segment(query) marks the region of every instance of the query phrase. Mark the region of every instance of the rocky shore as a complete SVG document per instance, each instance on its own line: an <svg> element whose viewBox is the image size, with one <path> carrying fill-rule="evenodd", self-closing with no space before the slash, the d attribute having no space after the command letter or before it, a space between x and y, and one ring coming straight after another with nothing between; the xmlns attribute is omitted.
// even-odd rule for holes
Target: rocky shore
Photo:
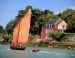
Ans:
<svg viewBox="0 0 75 58"><path fill-rule="evenodd" d="M51 48L61 48L66 49L64 48L71 49L75 49L75 42L50 42L48 47Z"/></svg>
<svg viewBox="0 0 75 58"><path fill-rule="evenodd" d="M48 42L50 43L46 43L34 44L28 44L28 46L36 46L37 45L39 47L46 47L51 48L55 48L68 49L75 49L75 42Z"/></svg>

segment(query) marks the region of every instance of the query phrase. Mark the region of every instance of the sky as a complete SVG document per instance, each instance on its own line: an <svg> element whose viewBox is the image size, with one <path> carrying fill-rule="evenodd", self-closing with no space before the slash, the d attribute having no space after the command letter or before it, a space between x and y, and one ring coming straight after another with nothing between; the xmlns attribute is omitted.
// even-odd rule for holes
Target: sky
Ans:
<svg viewBox="0 0 75 58"><path fill-rule="evenodd" d="M0 25L4 27L4 29L7 23L15 18L15 16L17 16L19 10L22 10L26 8L26 6L32 6L33 8L37 8L43 10L49 9L55 13L56 14L63 11L68 8L74 9L75 11L75 0L0 0Z"/></svg>

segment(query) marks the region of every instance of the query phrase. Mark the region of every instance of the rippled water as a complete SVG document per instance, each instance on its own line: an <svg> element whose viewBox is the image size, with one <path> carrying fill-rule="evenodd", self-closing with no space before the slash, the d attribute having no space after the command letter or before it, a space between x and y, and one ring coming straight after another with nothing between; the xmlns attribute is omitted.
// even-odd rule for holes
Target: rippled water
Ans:
<svg viewBox="0 0 75 58"><path fill-rule="evenodd" d="M54 49L50 48L38 48L42 51L37 52L33 52L30 50L34 47L27 47L24 51L20 50L11 50L9 47L9 45L1 45L0 43L0 58L75 58L75 50L67 49L60 49L52 48Z"/></svg>

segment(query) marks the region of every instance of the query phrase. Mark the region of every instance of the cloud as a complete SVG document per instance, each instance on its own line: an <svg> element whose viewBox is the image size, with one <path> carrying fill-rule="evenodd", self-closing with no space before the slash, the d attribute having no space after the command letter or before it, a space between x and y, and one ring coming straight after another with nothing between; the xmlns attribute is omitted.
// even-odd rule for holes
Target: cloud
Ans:
<svg viewBox="0 0 75 58"><path fill-rule="evenodd" d="M71 9L75 10L75 6L70 6L69 9Z"/></svg>
<svg viewBox="0 0 75 58"><path fill-rule="evenodd" d="M59 14L61 12L57 11L57 13L55 10L54 14Z"/></svg>

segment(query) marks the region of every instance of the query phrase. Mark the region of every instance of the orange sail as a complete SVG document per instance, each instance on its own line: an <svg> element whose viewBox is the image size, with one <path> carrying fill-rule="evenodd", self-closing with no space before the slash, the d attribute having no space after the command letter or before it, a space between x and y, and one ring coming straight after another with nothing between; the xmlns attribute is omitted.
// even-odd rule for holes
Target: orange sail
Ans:
<svg viewBox="0 0 75 58"><path fill-rule="evenodd" d="M20 49L26 47L23 45L26 45L24 44L28 42L28 39L30 27L31 14L31 10L29 9L20 21L15 27L13 32L13 36L12 45L9 47L13 48L17 49L16 48Z"/></svg>
<svg viewBox="0 0 75 58"><path fill-rule="evenodd" d="M12 43L14 44L18 42L19 30L19 24L17 24L14 29L13 32L13 38Z"/></svg>
<svg viewBox="0 0 75 58"><path fill-rule="evenodd" d="M18 43L26 43L28 40L29 31L30 27L30 22L31 14L30 9L22 19L21 18L20 25L20 30L19 34Z"/></svg>

